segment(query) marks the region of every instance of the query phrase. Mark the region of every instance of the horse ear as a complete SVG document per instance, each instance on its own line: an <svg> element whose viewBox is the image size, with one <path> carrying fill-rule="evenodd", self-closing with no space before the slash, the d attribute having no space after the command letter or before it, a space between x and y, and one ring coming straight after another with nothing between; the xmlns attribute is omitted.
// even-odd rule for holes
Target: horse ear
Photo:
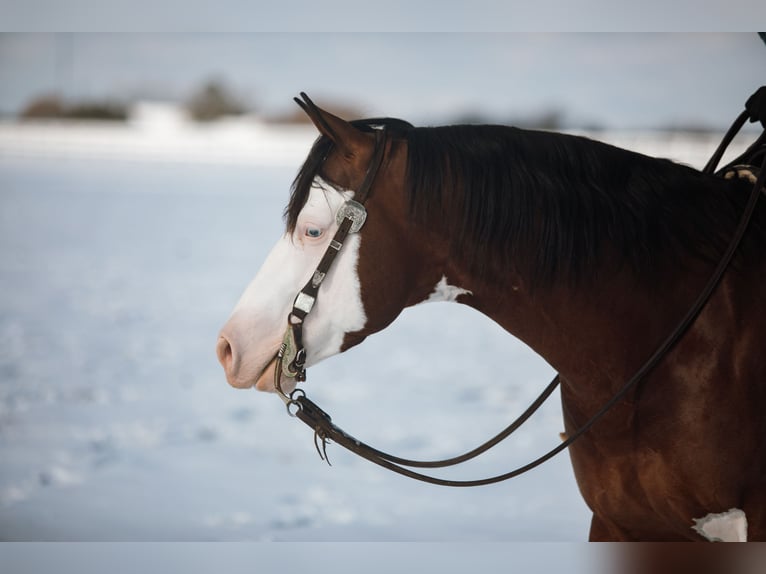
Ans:
<svg viewBox="0 0 766 574"><path fill-rule="evenodd" d="M355 127L350 123L318 107L305 93L301 91L300 95L302 99L294 98L295 102L302 108L319 131L333 142L345 156L350 157L357 156L361 150L371 145L371 139L363 132Z"/></svg>

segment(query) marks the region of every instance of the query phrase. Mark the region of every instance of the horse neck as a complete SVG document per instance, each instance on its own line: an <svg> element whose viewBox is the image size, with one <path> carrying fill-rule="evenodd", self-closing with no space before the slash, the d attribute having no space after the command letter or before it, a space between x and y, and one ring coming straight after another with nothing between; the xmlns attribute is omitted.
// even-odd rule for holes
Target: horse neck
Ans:
<svg viewBox="0 0 766 574"><path fill-rule="evenodd" d="M686 311L707 278L707 266L688 271L681 279L674 280L669 274L657 283L640 283L631 273L624 271L590 284L573 287L562 284L549 288L529 290L521 277L507 285L465 277L464 284L473 286L473 296L465 298L464 302L491 318L538 353L568 381L572 387L590 395L597 389L609 394L619 388L643 363L670 332Z"/></svg>

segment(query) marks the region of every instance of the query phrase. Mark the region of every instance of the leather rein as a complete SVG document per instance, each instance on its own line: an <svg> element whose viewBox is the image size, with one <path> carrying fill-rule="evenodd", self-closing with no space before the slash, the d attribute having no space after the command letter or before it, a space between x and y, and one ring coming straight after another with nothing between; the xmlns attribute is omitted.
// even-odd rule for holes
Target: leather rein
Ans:
<svg viewBox="0 0 766 574"><path fill-rule="evenodd" d="M411 460L394 456L369 446L336 426L329 415L310 399L302 389L294 389L288 396L281 387L281 374L298 382L306 381L305 363L306 352L302 342L302 327L316 300L320 286L348 235L360 231L367 215L364 206L384 158L388 137L386 129L375 129L375 147L371 161L359 191L339 209L335 219L339 227L312 277L296 297L291 311L288 316L287 327L281 347L277 355L274 384L290 415L299 419L314 430L315 445L320 457L329 463L326 451L327 444L331 441L380 466L405 476L436 485L459 487L488 485L516 477L542 464L574 443L598 421L659 363L664 356L683 335L704 307L726 271L747 229L755 209L766 174L766 155L740 221L725 252L710 278L688 311L675 328L643 365L608 402L583 425L554 448L530 462L513 470L496 476L474 480L452 480L435 477L411 470L415 468L443 468L467 461L485 452L512 434L540 407L560 383L560 375L556 375L539 396L516 420L490 440L462 455L442 460L426 461ZM747 120L747 112L743 112L733 124L703 171L712 174L730 142ZM760 139L745 154L755 149Z"/></svg>

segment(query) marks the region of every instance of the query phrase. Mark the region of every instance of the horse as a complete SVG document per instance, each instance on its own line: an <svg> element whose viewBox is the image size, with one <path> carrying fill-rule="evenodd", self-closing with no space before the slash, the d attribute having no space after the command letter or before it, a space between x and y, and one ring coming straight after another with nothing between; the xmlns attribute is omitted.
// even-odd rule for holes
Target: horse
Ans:
<svg viewBox="0 0 766 574"><path fill-rule="evenodd" d="M650 157L580 136L495 125L415 126L392 117L347 121L318 107L304 94L299 103L320 133L294 180L285 213L286 228L219 333L216 352L231 386L288 394L302 377L281 368L285 327L299 326L301 360L307 367L359 344L394 321L404 308L426 301L453 301L478 310L529 346L559 372L564 432L576 433L647 360L692 305L727 248L743 212L752 184L739 178L722 178L666 159ZM766 299L761 295L766 279L766 206L757 205L732 262L696 318L647 375L568 448L579 492L592 512L590 541L766 540L766 352ZM363 192L364 216L337 216ZM336 241L341 221L358 224ZM334 252L329 265L322 265L327 252Z"/></svg>

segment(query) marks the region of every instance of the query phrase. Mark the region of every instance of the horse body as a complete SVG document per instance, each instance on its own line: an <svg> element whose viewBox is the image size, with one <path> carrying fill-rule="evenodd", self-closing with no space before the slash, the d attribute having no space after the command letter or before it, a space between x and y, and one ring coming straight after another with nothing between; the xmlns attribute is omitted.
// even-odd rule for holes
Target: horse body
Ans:
<svg viewBox="0 0 766 574"><path fill-rule="evenodd" d="M642 385L568 449L581 495L594 513L590 540L693 540L701 537L692 530L693 519L739 507L746 513L750 540L763 540L766 535L763 512L766 507L766 459L760 437L766 436L766 417L762 415L766 400L766 367L762 336L766 310L759 300L766 273L764 262L729 273L691 329ZM702 288L713 267L700 264L674 280L668 276L661 283L638 290L635 278L629 272L578 290L562 287L540 293L525 291L522 280L511 290L480 284L466 276L459 282L474 294L460 300L478 309L540 353L562 376L562 407L566 432L572 434L620 389L670 332Z"/></svg>
<svg viewBox="0 0 766 574"><path fill-rule="evenodd" d="M759 349L757 324L766 318L762 309L743 309L742 300L755 301L757 285L764 277L764 268L758 273L748 273L749 277L728 277L692 328L649 377L634 392L569 449L578 485L594 515L591 540L680 540L697 538L691 519L736 508L744 510L750 525L750 539L762 539L764 523L755 518L763 502L764 454L759 439L766 430L763 417L765 365ZM631 309L621 315L613 304L601 312L618 319L603 318L611 328L587 329L598 310L585 304L578 308L573 321L562 320L560 325L576 325L573 329L561 328L560 350L546 354L562 373L562 402L566 432L574 432L619 389L674 326L673 316L690 302L696 290L683 288L674 302L671 288L661 302L647 301L639 295L625 302ZM585 345L571 344L573 339L586 339ZM588 322L580 319L585 312L592 313ZM560 318L573 316L567 309Z"/></svg>
<svg viewBox="0 0 766 574"><path fill-rule="evenodd" d="M407 130L399 121L387 145L384 164L367 203L368 220L331 282L320 287L318 301L327 310L305 326L308 350L330 331L343 342L308 359L310 363L357 344L388 325L405 307L429 300L436 287L453 286L450 298L479 310L533 348L561 373L564 426L572 434L620 389L675 327L708 279L746 193L741 182L704 177L694 170L567 136L508 133L511 128L467 129L437 135L446 151L440 161L427 157L427 147L417 140L434 134ZM736 261L691 328L648 377L569 449L578 487L593 513L591 540L701 540L694 521L734 509L745 511L748 539L766 539L766 451L759 437L766 436L766 356L762 353L766 306L760 292L766 278L766 261L761 248L766 211L761 207ZM287 233L300 256L306 258L304 207L313 205L309 189L319 176L331 186L328 197L358 189L373 152L370 124L351 124L316 108L310 115L322 134L296 180L287 215ZM217 351L232 384L273 390L273 363L281 332L253 333L246 327L275 307L285 311L314 266L303 264L291 282L270 298L263 295L269 277L255 280L249 291L262 293L261 302L240 304L222 332ZM350 300L356 284L364 311L340 326L329 308ZM334 224L323 222L322 235L328 243Z"/></svg>

